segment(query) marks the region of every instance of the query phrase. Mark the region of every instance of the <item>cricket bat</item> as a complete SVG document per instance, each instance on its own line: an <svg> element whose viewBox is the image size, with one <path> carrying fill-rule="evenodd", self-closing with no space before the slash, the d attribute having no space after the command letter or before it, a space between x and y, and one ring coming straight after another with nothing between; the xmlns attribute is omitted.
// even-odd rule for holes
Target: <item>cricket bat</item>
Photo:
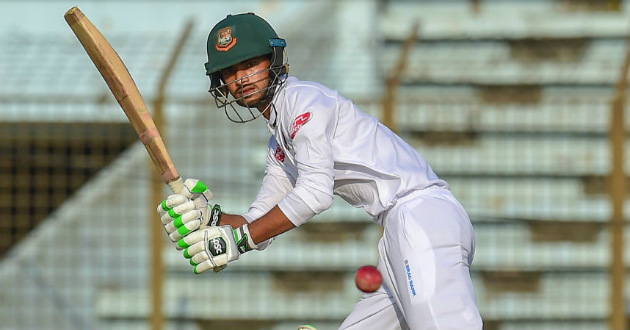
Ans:
<svg viewBox="0 0 630 330"><path fill-rule="evenodd" d="M137 134L144 145L153 163L157 168L163 181L169 186L174 193L180 193L183 187L183 182L175 167L145 102L128 70L119 56L103 35L81 11L78 7L73 7L65 13L64 18L80 42L109 87L115 98L125 113Z"/></svg>

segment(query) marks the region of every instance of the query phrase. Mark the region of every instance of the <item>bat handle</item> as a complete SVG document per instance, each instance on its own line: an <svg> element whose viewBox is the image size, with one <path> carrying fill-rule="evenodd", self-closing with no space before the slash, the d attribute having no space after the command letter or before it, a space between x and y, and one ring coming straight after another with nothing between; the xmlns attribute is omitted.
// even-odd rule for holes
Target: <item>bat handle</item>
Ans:
<svg viewBox="0 0 630 330"><path fill-rule="evenodd" d="M182 178L178 176L177 178L171 181L167 182L167 185L171 188L172 192L178 194L183 190L183 186L184 184Z"/></svg>

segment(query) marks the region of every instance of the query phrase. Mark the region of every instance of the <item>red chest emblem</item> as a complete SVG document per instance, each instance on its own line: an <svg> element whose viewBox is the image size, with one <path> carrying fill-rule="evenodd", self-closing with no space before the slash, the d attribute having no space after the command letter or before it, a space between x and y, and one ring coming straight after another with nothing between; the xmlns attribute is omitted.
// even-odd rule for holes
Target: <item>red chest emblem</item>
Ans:
<svg viewBox="0 0 630 330"><path fill-rule="evenodd" d="M292 126L291 138L294 138L299 129L311 119L311 112L307 112L302 114L295 118L295 119Z"/></svg>
<svg viewBox="0 0 630 330"><path fill-rule="evenodd" d="M279 145L276 149L275 153L275 157L278 161L283 162L284 162L285 158L285 154L283 150L282 150L280 146Z"/></svg>

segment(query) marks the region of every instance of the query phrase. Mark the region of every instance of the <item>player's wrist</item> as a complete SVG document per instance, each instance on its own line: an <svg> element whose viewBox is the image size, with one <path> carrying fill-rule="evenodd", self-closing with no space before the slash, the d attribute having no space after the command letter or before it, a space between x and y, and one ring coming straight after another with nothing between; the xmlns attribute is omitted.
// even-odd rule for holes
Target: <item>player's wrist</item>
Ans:
<svg viewBox="0 0 630 330"><path fill-rule="evenodd" d="M241 254L255 249L259 249L258 245L254 243L254 242L249 231L248 224L243 225L234 229L234 234L235 240L238 250Z"/></svg>

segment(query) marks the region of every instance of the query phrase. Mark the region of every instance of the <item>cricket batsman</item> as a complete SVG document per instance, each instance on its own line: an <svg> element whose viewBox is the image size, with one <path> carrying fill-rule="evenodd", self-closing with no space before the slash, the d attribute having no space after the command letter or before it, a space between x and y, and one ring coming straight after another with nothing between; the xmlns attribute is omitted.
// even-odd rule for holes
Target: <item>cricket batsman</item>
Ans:
<svg viewBox="0 0 630 330"><path fill-rule="evenodd" d="M376 292L364 294L339 328L349 330L430 330L439 329L454 330L483 329L470 272L475 246L473 227L465 210L451 192L447 183L436 175L429 164L417 151L373 117L365 113L335 90L314 82L304 81L289 75L285 40L280 38L268 22L253 13L229 15L214 26L208 36L206 72L210 79L210 94L231 121L243 123L263 117L270 133L265 173L260 190L247 212L239 215L223 213L219 205L210 204L211 193L201 180L186 179L184 192L169 196L157 208L169 237L189 260L196 274L209 270L220 271L242 254L254 249L262 250L277 236L301 225L332 206L333 195L339 196L352 206L364 209L384 231L378 244L379 254L378 268L383 276L383 284Z"/></svg>

